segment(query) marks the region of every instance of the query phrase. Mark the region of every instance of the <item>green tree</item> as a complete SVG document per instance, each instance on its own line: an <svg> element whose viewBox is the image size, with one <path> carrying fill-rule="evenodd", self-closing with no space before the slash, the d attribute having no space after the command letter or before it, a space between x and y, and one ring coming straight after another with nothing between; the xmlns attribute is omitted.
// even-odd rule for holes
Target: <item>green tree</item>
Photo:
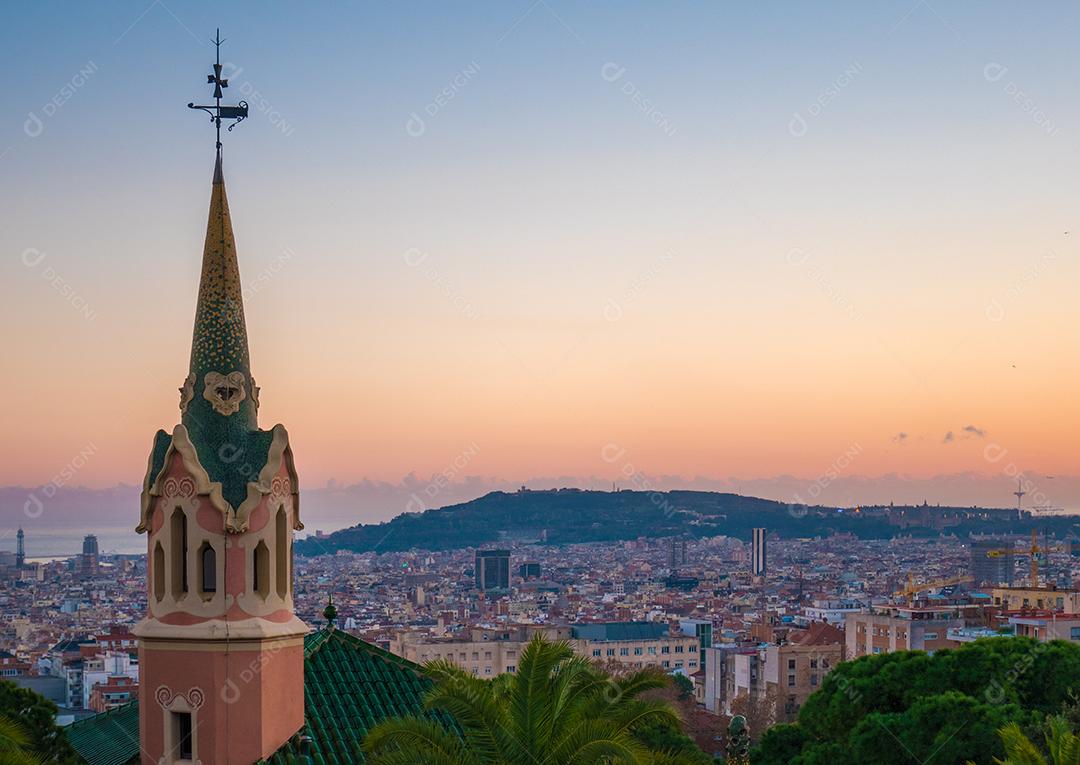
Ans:
<svg viewBox="0 0 1080 765"><path fill-rule="evenodd" d="M550 642L538 634L521 654L517 672L488 680L477 678L443 659L425 666L436 682L424 700L429 717L412 716L386 720L366 734L363 748L372 765L652 765L681 765L694 762L678 753L651 750L636 734L650 725L678 726L679 716L666 700L643 698L642 693L667 685L667 678L659 671L647 670L614 679L600 672L564 642ZM453 726L439 721L439 716L448 716Z"/></svg>
<svg viewBox="0 0 1080 765"><path fill-rule="evenodd" d="M713 758L700 749L693 739L677 725L659 721L655 721L642 726L634 731L634 736L652 752L665 752L673 756L678 755L679 761L691 765L711 765Z"/></svg>
<svg viewBox="0 0 1080 765"><path fill-rule="evenodd" d="M673 683L678 690L678 698L681 700L688 700L694 696L694 682L687 675L680 673L675 673L672 677Z"/></svg>
<svg viewBox="0 0 1080 765"><path fill-rule="evenodd" d="M843 765L870 762L886 765L928 760L938 765L971 759L984 764L1005 753L998 730L1013 722L1023 731L1037 732L1048 713L1073 714L1076 701L1069 691L1080 687L1080 646L1062 641L1043 643L1020 637L995 637L979 640L955 650L940 650L931 655L917 650L867 656L838 665L824 678L821 688L803 703L795 727L779 726L765 735L751 754L754 765Z"/></svg>
<svg viewBox="0 0 1080 765"><path fill-rule="evenodd" d="M71 765L79 761L62 730L54 723L58 710L55 704L30 690L19 687L9 681L0 681L0 717L15 725L17 731L14 738L7 738L7 744L0 744L0 752L23 752L31 754L31 759L20 762L33 762L36 755L41 761ZM22 739L25 744L15 744ZM5 738L0 733L0 741ZM0 763L6 762L0 758Z"/></svg>
<svg viewBox="0 0 1080 765"><path fill-rule="evenodd" d="M752 752L751 759L754 765L788 765L799 756L806 742L806 738L803 728L795 724L779 724L771 727L764 733L758 747Z"/></svg>

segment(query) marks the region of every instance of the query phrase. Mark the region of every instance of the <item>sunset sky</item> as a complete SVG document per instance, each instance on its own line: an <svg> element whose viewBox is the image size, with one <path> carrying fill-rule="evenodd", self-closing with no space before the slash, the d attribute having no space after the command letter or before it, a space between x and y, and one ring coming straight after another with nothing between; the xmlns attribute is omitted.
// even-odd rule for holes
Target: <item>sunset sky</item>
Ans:
<svg viewBox="0 0 1080 765"><path fill-rule="evenodd" d="M1005 468L1075 475L1080 414L1079 250L1080 6L1074 3L899 2L791 5L522 2L475 4L361 4L344 8L140 3L8 5L0 14L0 247L0 318L5 328L0 486L37 486L60 474L80 452L92 452L67 483L98 488L141 481L154 431L178 422L178 389L186 374L213 162L213 130L187 102L205 102L214 28L222 27L229 103L246 98L253 115L225 138L225 171L243 279L254 376L262 388L260 424L288 427L303 485L449 473L517 482L545 475L616 479L628 469L688 477L820 477L842 460L844 475L1001 473Z"/></svg>

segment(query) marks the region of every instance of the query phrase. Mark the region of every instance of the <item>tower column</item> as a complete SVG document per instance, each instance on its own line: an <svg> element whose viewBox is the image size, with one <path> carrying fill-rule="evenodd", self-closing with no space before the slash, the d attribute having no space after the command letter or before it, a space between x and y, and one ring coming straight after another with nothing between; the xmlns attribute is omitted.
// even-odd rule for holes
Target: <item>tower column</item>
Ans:
<svg viewBox="0 0 1080 765"><path fill-rule="evenodd" d="M179 763L231 765L267 759L304 726L304 636L309 628L294 614L292 569L293 531L300 529L298 484L287 432L280 424L263 431L257 425L259 389L251 375L242 290L219 148L215 164L188 376L180 388L181 422L171 432L159 431L155 437L141 497L139 530L147 535L147 614L134 630L140 641L140 741L143 765ZM215 67L216 88L228 87Z"/></svg>

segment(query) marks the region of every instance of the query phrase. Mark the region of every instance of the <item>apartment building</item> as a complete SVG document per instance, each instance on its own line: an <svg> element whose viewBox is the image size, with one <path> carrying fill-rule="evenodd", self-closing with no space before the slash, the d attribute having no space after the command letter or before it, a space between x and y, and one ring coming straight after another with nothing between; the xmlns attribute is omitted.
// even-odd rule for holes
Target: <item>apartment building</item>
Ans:
<svg viewBox="0 0 1080 765"><path fill-rule="evenodd" d="M710 673L716 673L715 667L706 672L706 709L729 715L735 713L738 700L743 699L753 704L768 703L772 705L769 714L774 723L795 721L799 709L809 696L820 687L826 674L844 659L844 635L840 630L823 622L816 622L803 632L793 633L785 642L711 653L710 658L723 656L727 667L720 672L724 684L723 691L710 700L709 696L719 693L715 677L710 687Z"/></svg>
<svg viewBox="0 0 1080 765"><path fill-rule="evenodd" d="M695 634L688 635L669 627L668 623L648 622L611 622L604 623L572 625L571 630L571 643L577 653L600 663L615 663L633 669L656 667L666 670L679 670L691 675L697 673L701 659L701 639Z"/></svg>
<svg viewBox="0 0 1080 765"><path fill-rule="evenodd" d="M1008 622L1017 636L1029 637L1042 642L1054 640L1065 640L1075 642L1080 642L1080 614L1070 614L1044 611L1040 613L1023 614L1009 617Z"/></svg>
<svg viewBox="0 0 1080 765"><path fill-rule="evenodd" d="M1055 611L1073 614L1080 613L1080 591L1072 590L1060 590L1052 586L1034 588L1026 587L997 587L991 589L990 594L994 605L1006 611L1015 611L1029 609Z"/></svg>
<svg viewBox="0 0 1080 765"><path fill-rule="evenodd" d="M98 686L112 686L123 685L127 687L128 683L121 683L122 678L129 679L136 689L139 679L139 668L138 657L125 653L105 652L83 658L82 679L82 708L91 710L91 698L94 691Z"/></svg>
<svg viewBox="0 0 1080 765"><path fill-rule="evenodd" d="M121 675L108 678L105 682L96 682L90 692L86 708L96 712L104 712L126 704L138 698L138 682L130 677Z"/></svg>
<svg viewBox="0 0 1080 765"><path fill-rule="evenodd" d="M681 670L691 675L697 671L700 659L700 637L672 631L666 623L637 622L606 623L556 626L542 625L519 625L497 629L472 628L466 636L436 637L416 632L399 632L390 640L389 651L415 662L421 663L440 659L450 661L480 677L489 677L517 670L521 653L533 636L539 633L551 640L567 640L577 654L603 664L613 663L636 669L653 666L672 671Z"/></svg>
<svg viewBox="0 0 1080 765"><path fill-rule="evenodd" d="M435 637L419 632L401 632L391 638L389 648L390 652L417 663L424 663L437 660L449 661L479 677L492 677L499 674L516 672L521 653L530 640L538 633L543 634L550 640L565 640L570 638L570 628L542 625L516 625L508 628L490 629L479 627L470 629L467 636Z"/></svg>
<svg viewBox="0 0 1080 765"><path fill-rule="evenodd" d="M978 622L982 606L978 604L959 604L927 605L920 604L909 606L886 605L873 607L869 612L848 613L845 617L846 658L850 660L864 655L893 652L899 650L923 650L930 651L956 646L949 638L949 630L964 627Z"/></svg>

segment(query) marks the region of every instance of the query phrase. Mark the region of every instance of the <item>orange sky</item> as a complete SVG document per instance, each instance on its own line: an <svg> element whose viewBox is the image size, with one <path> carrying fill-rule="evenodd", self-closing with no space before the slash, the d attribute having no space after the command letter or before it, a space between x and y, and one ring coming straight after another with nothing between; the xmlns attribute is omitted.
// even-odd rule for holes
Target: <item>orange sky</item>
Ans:
<svg viewBox="0 0 1080 765"><path fill-rule="evenodd" d="M290 131L264 110L226 137L226 170L264 428L280 421L290 429L301 477L309 486L450 470L464 451L477 451L458 472L522 481L535 476L617 476L627 463L648 473L714 477L819 476L854 448L846 474L998 472L1006 465L1050 474L1075 472L1080 318L1076 177L1076 62L1069 27L1032 8L938 17L854 6L847 12L801 24L745 9L734 27L721 10L673 12L662 26L566 9L582 43L540 11L512 29L512 45L495 42L513 19L462 24L455 35L387 17L330 25L296 14L293 30L237 15L230 54L271 101ZM49 481L89 446L93 454L69 481L96 487L141 481L153 431L177 422L177 389L186 374L212 163L211 133L182 107L200 93L209 49L155 11L117 45L111 27L89 36L78 14L47 30L66 53L11 83L1 147L0 318L4 328L0 486ZM32 138L19 126L91 58L95 71ZM138 126L119 135L113 116L135 91L144 95ZM5 55L17 57L46 32L28 22ZM430 105L464 67L475 70L432 115ZM411 113L427 114L424 134L406 132ZM987 61L1008 64L1003 78L986 77ZM661 130L642 97L677 129ZM618 81L605 74L611 61L626 69ZM621 450L616 462L601 456L609 443ZM789 128L796 113L806 121L805 134ZM1034 124L1032 102L1052 125Z"/></svg>

